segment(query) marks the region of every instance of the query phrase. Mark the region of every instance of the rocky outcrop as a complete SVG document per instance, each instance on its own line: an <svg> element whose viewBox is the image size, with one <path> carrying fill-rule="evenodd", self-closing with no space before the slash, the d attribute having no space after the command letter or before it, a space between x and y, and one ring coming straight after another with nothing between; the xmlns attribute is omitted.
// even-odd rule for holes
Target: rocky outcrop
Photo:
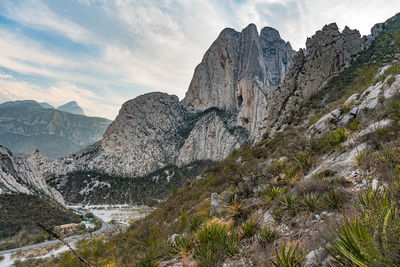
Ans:
<svg viewBox="0 0 400 267"><path fill-rule="evenodd" d="M46 163L46 159L40 151L36 151L30 154L23 156L16 156L9 150L2 146L0 146L0 194L11 193L39 194L48 196L63 204L64 202L60 193L53 188L47 185L42 174L42 168Z"/></svg>
<svg viewBox="0 0 400 267"><path fill-rule="evenodd" d="M294 53L289 43L282 40L278 32L274 29L267 27L262 30L259 36L255 24L251 24L239 33L231 29L225 29L207 51L201 63L197 66L191 83L185 97L182 101L183 106L190 112L201 112L213 107L233 113L237 113L237 125L246 128L252 136L256 130L258 122L262 120L264 110L267 104L267 98L272 87L279 84L289 68L290 62Z"/></svg>
<svg viewBox="0 0 400 267"><path fill-rule="evenodd" d="M350 65L357 55L364 47L364 41L357 30L352 30L346 27L341 33L336 24L332 23L323 27L322 31L317 31L312 37L307 39L306 46L306 50L300 50L293 59L291 67L283 82L269 96L265 120L261 123L259 136L266 131L269 135L273 135L290 117L292 112L295 112L303 102L308 101L310 97L320 91L326 84L329 79L342 71Z"/></svg>

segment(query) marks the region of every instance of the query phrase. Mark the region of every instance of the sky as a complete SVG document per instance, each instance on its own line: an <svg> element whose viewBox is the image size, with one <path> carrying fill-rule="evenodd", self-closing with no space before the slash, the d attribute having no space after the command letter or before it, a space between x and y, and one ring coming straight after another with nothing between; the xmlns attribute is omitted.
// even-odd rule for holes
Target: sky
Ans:
<svg viewBox="0 0 400 267"><path fill-rule="evenodd" d="M305 46L305 40L326 24L336 22L341 30L346 26L360 30L362 35L368 35L372 26L376 23L384 21L400 11L400 0L394 0L202 0L167 0L159 1L147 0L143 1L133 0L0 0L0 102L31 99L41 102L46 102L56 107L73 100L78 102L88 115L114 119L123 103L139 95L153 91L159 91L177 95L181 100L187 90L196 65L200 63L205 52L221 31L227 27L239 31L251 23L255 23L259 31L265 26L273 27L279 31L283 39L290 42L295 50Z"/></svg>

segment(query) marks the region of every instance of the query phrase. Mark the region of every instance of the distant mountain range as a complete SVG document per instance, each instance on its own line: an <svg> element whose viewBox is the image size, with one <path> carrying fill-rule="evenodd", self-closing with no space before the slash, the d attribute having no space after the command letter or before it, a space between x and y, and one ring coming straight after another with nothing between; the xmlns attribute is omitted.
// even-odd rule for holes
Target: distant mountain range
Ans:
<svg viewBox="0 0 400 267"><path fill-rule="evenodd" d="M38 148L47 158L52 159L67 155L83 148L101 139L104 132L111 121L103 118L89 117L81 115L73 114L74 113L84 114L83 110L79 107L75 101L66 104L56 109L46 103L41 103L31 100L17 101L0 104L0 144L17 153L28 153L33 151Z"/></svg>

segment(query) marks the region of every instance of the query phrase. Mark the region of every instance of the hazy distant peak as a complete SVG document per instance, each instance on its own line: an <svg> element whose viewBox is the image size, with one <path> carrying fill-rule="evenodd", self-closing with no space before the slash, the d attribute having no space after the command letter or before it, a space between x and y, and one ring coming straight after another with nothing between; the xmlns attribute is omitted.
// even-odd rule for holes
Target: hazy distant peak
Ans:
<svg viewBox="0 0 400 267"><path fill-rule="evenodd" d="M84 111L83 110L78 104L76 101L72 101L58 107L57 110L58 110L75 114L81 115L85 115Z"/></svg>

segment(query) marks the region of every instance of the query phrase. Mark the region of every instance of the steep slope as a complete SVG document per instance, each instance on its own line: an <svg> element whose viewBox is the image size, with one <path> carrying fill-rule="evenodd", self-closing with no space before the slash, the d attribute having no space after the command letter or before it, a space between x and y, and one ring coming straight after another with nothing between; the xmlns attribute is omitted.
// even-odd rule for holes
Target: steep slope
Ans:
<svg viewBox="0 0 400 267"><path fill-rule="evenodd" d="M76 101L72 101L58 107L57 110L58 110L75 114L80 115L85 115L85 114L82 108L78 105Z"/></svg>
<svg viewBox="0 0 400 267"><path fill-rule="evenodd" d="M32 152L31 154L18 156L13 154L11 151L4 147L0 146L0 194L16 193L33 194L44 195L50 198L54 199L60 203L65 203L60 193L53 188L47 185L45 179L42 174L42 168L46 165L46 160L42 153L39 151Z"/></svg>
<svg viewBox="0 0 400 267"><path fill-rule="evenodd" d="M350 60L350 66L346 67L345 60L340 70L328 72L322 89L318 83L313 87L297 87L299 100L303 102L296 111L295 121L274 134L268 132L259 143L242 147L198 177L189 181L172 195L155 211L147 217L133 224L127 231L109 239L100 246L95 242L82 245L81 251L94 262L104 266L112 264L142 266L268 266L273 263L277 266L399 266L400 226L400 104L400 14L386 22L383 30L371 40L368 47ZM60 266L79 264L78 260L68 252L59 263ZM317 120L311 120L307 117L311 114L321 114ZM329 67L332 63L329 56L326 63ZM323 73L316 70L315 75Z"/></svg>
<svg viewBox="0 0 400 267"><path fill-rule="evenodd" d="M49 158L55 158L67 155L100 140L110 121L102 118L95 118L82 116L60 111L53 109L45 109L41 105L34 101L14 101L0 104L0 145L6 146L14 152L23 153L28 153L38 148Z"/></svg>
<svg viewBox="0 0 400 267"><path fill-rule="evenodd" d="M360 33L356 30L351 30L346 26L342 33L338 29L337 24L333 23L323 27L322 31L317 31L315 35L307 39L306 46L306 50L300 50L293 59L292 65L288 73L281 84L271 93L263 121L260 125L258 139L265 133L271 136L287 122L303 103L308 101L311 97L323 89L331 78L350 66L353 60L355 59L359 52L363 50L366 44L366 38L361 38Z"/></svg>

